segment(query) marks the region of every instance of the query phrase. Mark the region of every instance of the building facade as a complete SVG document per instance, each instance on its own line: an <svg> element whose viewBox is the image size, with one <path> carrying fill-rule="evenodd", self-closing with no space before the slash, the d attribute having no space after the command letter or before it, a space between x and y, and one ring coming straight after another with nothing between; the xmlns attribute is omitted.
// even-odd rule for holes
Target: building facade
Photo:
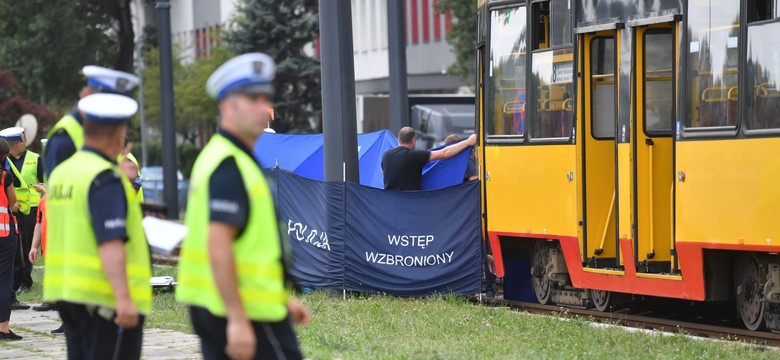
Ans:
<svg viewBox="0 0 780 360"><path fill-rule="evenodd" d="M447 41L453 19L449 16L437 13L434 7L437 0L404 0L405 4L405 16L408 87L410 93L455 93L463 90L465 83L453 76L447 74L447 67L456 59ZM384 94L389 92L388 77L388 39L387 2L396 0L351 0L356 91L357 95ZM176 46L182 61L191 62L199 58L210 56L213 48L220 46L220 34L235 13L238 0L170 0L172 42ZM155 26L156 16L155 1L134 0L133 9L138 12L136 30L148 26ZM319 56L319 42L315 40L310 49L311 56Z"/></svg>

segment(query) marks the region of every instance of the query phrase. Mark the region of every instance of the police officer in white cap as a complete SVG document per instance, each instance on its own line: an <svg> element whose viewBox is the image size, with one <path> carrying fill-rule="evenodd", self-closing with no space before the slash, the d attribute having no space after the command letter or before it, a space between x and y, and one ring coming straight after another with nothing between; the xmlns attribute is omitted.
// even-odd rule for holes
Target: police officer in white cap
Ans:
<svg viewBox="0 0 780 360"><path fill-rule="evenodd" d="M71 112L58 121L48 133L48 142L44 152L44 167L48 176L56 166L75 153L83 144L82 126L83 120L83 115L75 106ZM81 70L87 79L87 85L83 87L80 93L81 98L98 93L111 93L123 95L129 95L132 89L140 83L139 79L134 75L124 72L91 65L85 67Z"/></svg>
<svg viewBox="0 0 780 360"><path fill-rule="evenodd" d="M60 119L48 133L48 141L43 153L44 167L47 177L61 163L71 156L82 147L84 141L82 131L83 113L75 106L71 111ZM125 72L124 72L91 65L83 67L82 72L87 79L87 85L80 91L80 98L99 93L108 93L128 95L131 91L141 81L135 76ZM60 328L50 331L54 334L63 334L64 330L61 325ZM52 241L56 241L55 237Z"/></svg>
<svg viewBox="0 0 780 360"><path fill-rule="evenodd" d="M93 94L80 100L77 107L85 116L83 120L84 143L82 148L52 171L47 183L48 239L57 238L47 243L47 264L44 276L44 301L55 302L64 324L69 359L139 359L141 352L143 322L151 307L152 295L149 280L151 276L150 258L146 239L141 224L141 210L137 203L132 185L123 175L116 162L118 155L122 152L128 123L139 107L134 100L123 95L109 94Z"/></svg>
<svg viewBox="0 0 780 360"><path fill-rule="evenodd" d="M218 100L221 118L220 129L204 148L194 164L186 218L188 233L182 245L179 267L178 300L189 305L194 330L200 338L205 359L297 359L302 357L292 323L306 324L311 315L300 302L290 297L285 278L284 254L271 195L259 165L251 154L256 142L268 123L275 63L269 56L259 53L251 53L232 58L211 75L206 85L207 92Z"/></svg>
<svg viewBox="0 0 780 360"><path fill-rule="evenodd" d="M25 129L21 127L12 127L0 130L0 136L6 140L10 147L10 151L7 164L8 170L14 174L14 186L17 200L20 204L20 210L15 215L18 221L19 229L19 243L23 254L28 254L31 248L32 236L35 224L35 217L41 196L39 190L43 191L43 167L37 153L27 150L26 145ZM30 290L33 284L32 273L32 264L27 257L21 255L16 258L15 265L16 274L14 288L20 292L25 292ZM11 309L18 309L27 308L27 305L16 302Z"/></svg>

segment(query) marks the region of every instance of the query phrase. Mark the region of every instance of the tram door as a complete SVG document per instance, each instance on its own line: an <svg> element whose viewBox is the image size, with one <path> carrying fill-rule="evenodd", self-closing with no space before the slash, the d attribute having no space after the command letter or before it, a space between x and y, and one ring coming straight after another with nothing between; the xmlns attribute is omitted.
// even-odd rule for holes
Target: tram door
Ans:
<svg viewBox="0 0 780 360"><path fill-rule="evenodd" d="M636 95L633 102L635 123L633 127L634 175L634 226L635 230L634 245L638 273L669 273L674 271L672 251L674 247L674 174L673 129L675 109L676 39L675 33L676 23L667 23L635 27Z"/></svg>
<svg viewBox="0 0 780 360"><path fill-rule="evenodd" d="M582 74L584 102L580 112L582 121L580 123L582 148L583 192L583 203L582 216L587 253L583 255L587 261L587 268L616 268L620 266L620 257L617 243L616 180L616 154L615 129L617 109L616 97L617 95L616 30L584 34L580 37L581 63L584 68Z"/></svg>

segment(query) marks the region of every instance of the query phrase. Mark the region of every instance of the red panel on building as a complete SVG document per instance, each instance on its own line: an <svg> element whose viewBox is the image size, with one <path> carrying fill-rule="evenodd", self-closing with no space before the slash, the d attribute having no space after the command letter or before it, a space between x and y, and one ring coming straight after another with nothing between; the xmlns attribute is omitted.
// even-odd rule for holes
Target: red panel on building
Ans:
<svg viewBox="0 0 780 360"><path fill-rule="evenodd" d="M437 12L439 11L434 10L433 24L434 30L434 41L440 41L441 39L441 15ZM433 0L434 9L437 3L437 0Z"/></svg>
<svg viewBox="0 0 780 360"><path fill-rule="evenodd" d="M422 39L423 37L423 42L430 42L430 13L429 0L422 0L422 16L423 20L422 27L423 34Z"/></svg>
<svg viewBox="0 0 780 360"><path fill-rule="evenodd" d="M201 53L200 36L201 36L200 31L201 30L197 29L195 31L195 45L196 55L196 59L198 59L201 57Z"/></svg>
<svg viewBox="0 0 780 360"><path fill-rule="evenodd" d="M419 13L418 8L418 0L411 0L411 5L412 9L411 14L412 15L411 20L412 24L411 29L412 33L411 35L412 39L411 44L415 44L419 43L419 32L418 17Z"/></svg>

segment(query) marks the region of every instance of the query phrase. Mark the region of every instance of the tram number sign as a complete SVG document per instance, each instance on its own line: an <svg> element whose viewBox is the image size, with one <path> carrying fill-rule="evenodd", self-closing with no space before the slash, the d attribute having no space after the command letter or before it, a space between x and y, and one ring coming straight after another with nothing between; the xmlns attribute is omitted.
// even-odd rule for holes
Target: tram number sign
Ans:
<svg viewBox="0 0 780 360"><path fill-rule="evenodd" d="M571 83L573 80L573 66L572 62L568 62L553 63L553 74L552 83Z"/></svg>

